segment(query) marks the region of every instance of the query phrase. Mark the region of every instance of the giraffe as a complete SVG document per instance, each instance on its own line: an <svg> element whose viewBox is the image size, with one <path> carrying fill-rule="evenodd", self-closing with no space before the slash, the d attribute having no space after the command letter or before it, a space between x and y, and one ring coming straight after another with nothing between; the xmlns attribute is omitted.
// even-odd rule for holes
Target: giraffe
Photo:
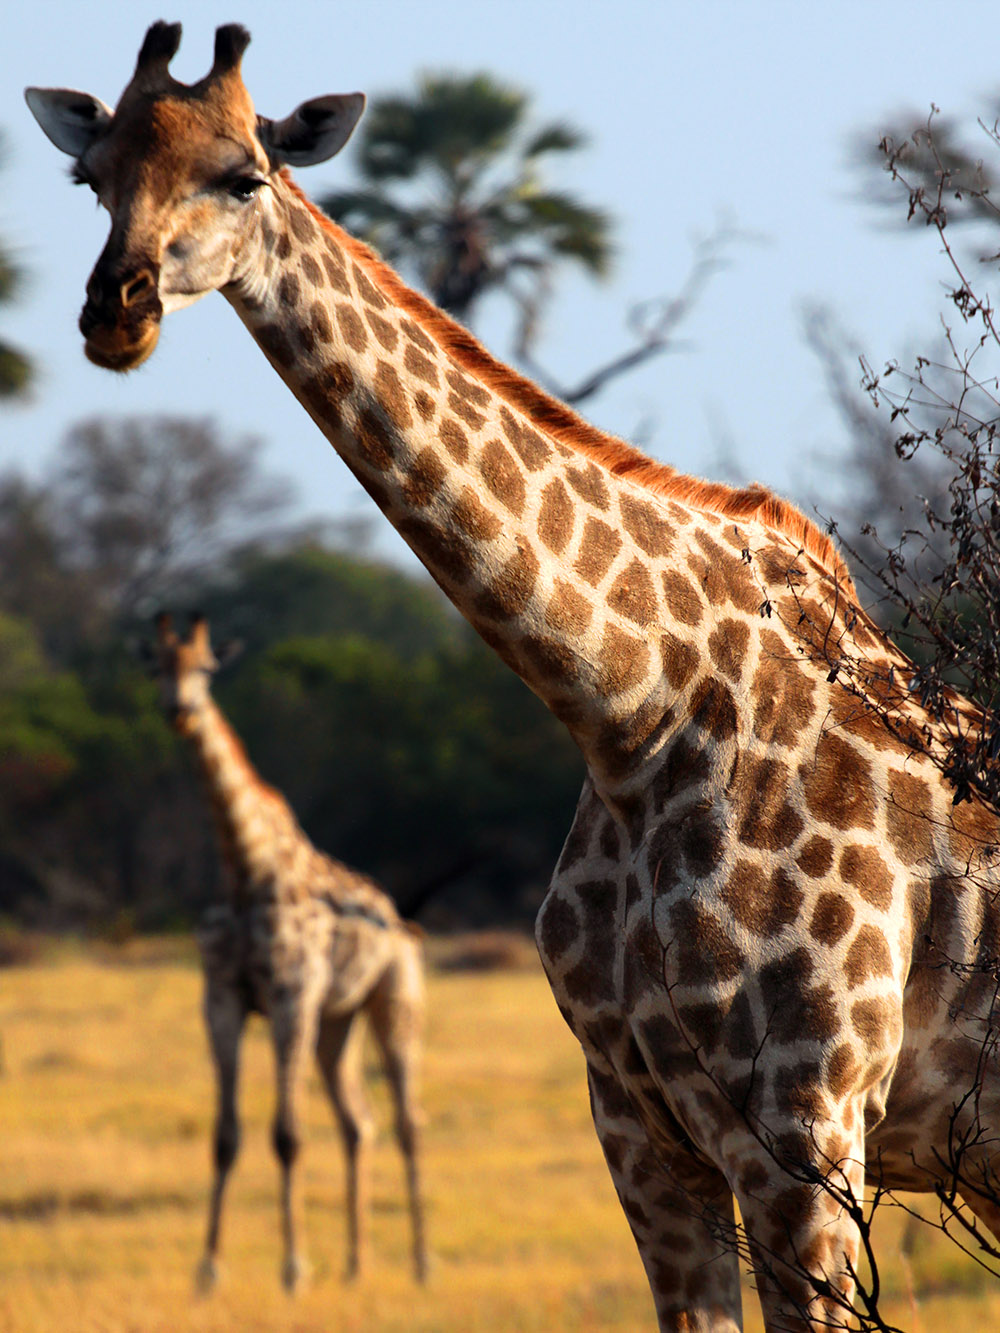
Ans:
<svg viewBox="0 0 1000 1333"><path fill-rule="evenodd" d="M238 738L209 693L211 680L220 663L212 650L207 620L195 616L186 637L178 637L167 614L157 617L154 667L163 707L175 730L191 743L211 806L226 889L225 900L207 910L198 933L204 976L204 1014L217 1081L214 1168L205 1251L199 1267L199 1286L209 1291L216 1283L224 1189L238 1150L237 1088L239 1047L247 1015L257 1011L268 1019L275 1051L277 1094L272 1142L280 1164L284 1286L294 1291L307 1272L297 1239L299 1206L294 1169L301 1141L298 1123L301 1085L309 1052L314 1052L343 1137L347 1164L347 1277L357 1278L366 1260L369 1156L374 1125L363 1087L360 1013L366 1015L381 1053L395 1104L396 1133L405 1162L416 1276L423 1281L427 1268L418 1159L417 1085L424 1010L424 980L420 934L401 920L391 900L373 881L316 850L281 795L259 779Z"/></svg>
<svg viewBox="0 0 1000 1333"><path fill-rule="evenodd" d="M237 24L217 29L212 71L190 87L168 74L181 26L150 27L132 77L114 111L86 93L28 89L32 112L111 215L111 235L90 277L80 322L87 356L100 367L129 371L153 352L163 314L220 290L283 380L464 617L570 730L588 769L574 821L538 917L535 939L556 1000L584 1055L595 1128L648 1278L661 1331L729 1333L742 1327L738 1256L745 1237L768 1332L847 1327L862 1242L856 1212L867 1177L888 1188L933 1190L950 1178L978 1219L1000 1237L989 1129L1000 1111L994 992L1000 925L995 900L997 820L975 804L955 806L934 762L908 744L907 731L934 727L906 691L907 664L865 614L834 544L791 505L758 486L736 489L686 476L596 429L501 362L305 199L288 170L326 160L344 146L364 107L361 94L314 98L278 122L256 115L240 71L249 34ZM873 714L876 699L889 702L898 726ZM961 1175L950 1170L956 1144L965 1144Z"/></svg>

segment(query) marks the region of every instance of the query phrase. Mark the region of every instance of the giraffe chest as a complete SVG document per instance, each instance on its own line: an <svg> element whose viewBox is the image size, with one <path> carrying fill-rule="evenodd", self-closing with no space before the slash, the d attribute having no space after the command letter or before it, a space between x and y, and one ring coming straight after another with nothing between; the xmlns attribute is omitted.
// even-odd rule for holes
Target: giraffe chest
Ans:
<svg viewBox="0 0 1000 1333"><path fill-rule="evenodd" d="M331 913L315 902L308 900L291 904L260 904L238 909L228 904L215 906L205 913L197 934L205 970L243 994L248 1009L268 1015L278 994L328 990L336 922Z"/></svg>

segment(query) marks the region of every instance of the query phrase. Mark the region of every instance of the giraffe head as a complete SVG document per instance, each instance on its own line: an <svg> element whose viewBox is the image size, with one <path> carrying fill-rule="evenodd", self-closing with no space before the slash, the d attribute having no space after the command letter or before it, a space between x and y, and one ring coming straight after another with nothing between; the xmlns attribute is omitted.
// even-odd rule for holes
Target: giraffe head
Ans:
<svg viewBox="0 0 1000 1333"><path fill-rule="evenodd" d="M193 615L187 635L182 638L175 631L169 614L162 612L155 619L156 640L152 656L153 673L159 686L161 706L174 727L182 735L191 734L198 711L208 702L212 677L238 650L238 645L226 646L217 658L211 646L208 623L204 616Z"/></svg>
<svg viewBox="0 0 1000 1333"><path fill-rule="evenodd" d="M180 43L181 25L158 22L149 27L132 77L114 112L95 96L67 89L26 88L27 104L51 142L74 159L73 179L92 188L111 217L111 233L87 283L87 299L79 320L88 358L104 368L126 372L142 363L156 347L161 317L235 281L252 264L254 236L276 207L268 184L285 164L307 165L328 159L344 146L365 107L360 93L312 98L279 122L257 116L240 74L240 61L251 37L239 24L217 28L213 69L199 82L187 86L171 77L168 66Z"/></svg>

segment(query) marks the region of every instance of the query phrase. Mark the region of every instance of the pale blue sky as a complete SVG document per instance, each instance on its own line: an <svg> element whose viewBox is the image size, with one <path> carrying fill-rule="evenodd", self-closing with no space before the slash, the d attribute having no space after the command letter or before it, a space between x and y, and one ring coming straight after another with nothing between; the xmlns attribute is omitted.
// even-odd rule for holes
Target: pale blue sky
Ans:
<svg viewBox="0 0 1000 1333"><path fill-rule="evenodd" d="M569 379L620 349L627 340L622 318L631 303L677 289L689 262L692 240L723 217L766 237L766 243L738 247L684 330L687 348L619 381L584 410L599 425L626 435L644 420L655 422L652 453L691 472L718 472L714 443L721 428L732 438L746 474L827 510L839 480L829 456L843 440L817 366L802 340L801 311L807 301L828 302L877 365L933 326L945 271L930 233L904 238L876 226L880 216L855 197L858 177L847 168L847 136L905 105L926 111L932 102L971 123L1000 84L993 4L898 3L675 3L670 0L504 0L473 6L467 0L197 1L78 4L63 0L8 6L0 52L0 123L9 149L0 180L0 230L32 274L23 302L0 316L4 333L38 355L42 374L31 404L0 412L0 467L35 468L52 458L67 424L95 413L179 412L212 417L228 432L256 431L266 439L266 465L297 483L303 514L367 513L370 504L262 357L221 296L170 317L154 359L133 376L115 377L86 363L76 326L85 280L107 233L89 192L69 186L65 160L38 131L21 98L25 83L82 87L113 105L130 74L147 23L161 17L184 22L184 39L172 70L187 81L208 70L215 24L240 20L254 33L243 74L261 112L280 117L306 96L359 89L370 95L409 88L420 69L487 70L532 92L541 118L565 117L591 134L588 150L568 158L562 183L618 216L620 255L611 281L563 280L547 317L543 359ZM349 181L349 152L331 163L299 174L313 195ZM508 355L504 319L495 311L477 330L496 352Z"/></svg>

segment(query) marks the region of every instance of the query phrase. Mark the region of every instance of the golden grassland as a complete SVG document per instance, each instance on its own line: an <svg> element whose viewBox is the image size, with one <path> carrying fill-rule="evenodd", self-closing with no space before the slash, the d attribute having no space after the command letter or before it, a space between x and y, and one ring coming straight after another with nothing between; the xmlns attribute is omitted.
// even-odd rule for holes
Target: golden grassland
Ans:
<svg viewBox="0 0 1000 1333"><path fill-rule="evenodd" d="M223 1284L210 1298L196 1297L192 1280L203 1236L214 1089L199 1015L200 979L192 950L185 945L143 942L117 951L69 950L0 973L0 1333L198 1333L342 1330L346 1333L651 1330L656 1326L640 1263L608 1178L591 1124L580 1052L556 1010L540 968L523 949L520 965L499 972L448 969L448 947L432 944L425 1084L425 1168L433 1267L426 1289L410 1278L402 1175L381 1080L372 1082L381 1128L376 1150L371 1272L350 1287L341 1281L344 1241L341 1147L317 1079L311 1076L303 1110L307 1145L301 1159L312 1283L292 1299L280 1289L276 1170L269 1146L273 1074L266 1028L255 1020L245 1040L242 1093L244 1144L231 1186L225 1227ZM908 1258L901 1253L904 1214L892 1209L878 1223L886 1316L913 1333L933 1333L960 1319L968 1330L1000 1328L1000 1296L995 1281L930 1228L919 1227ZM754 1297L749 1292L747 1329L761 1329Z"/></svg>

